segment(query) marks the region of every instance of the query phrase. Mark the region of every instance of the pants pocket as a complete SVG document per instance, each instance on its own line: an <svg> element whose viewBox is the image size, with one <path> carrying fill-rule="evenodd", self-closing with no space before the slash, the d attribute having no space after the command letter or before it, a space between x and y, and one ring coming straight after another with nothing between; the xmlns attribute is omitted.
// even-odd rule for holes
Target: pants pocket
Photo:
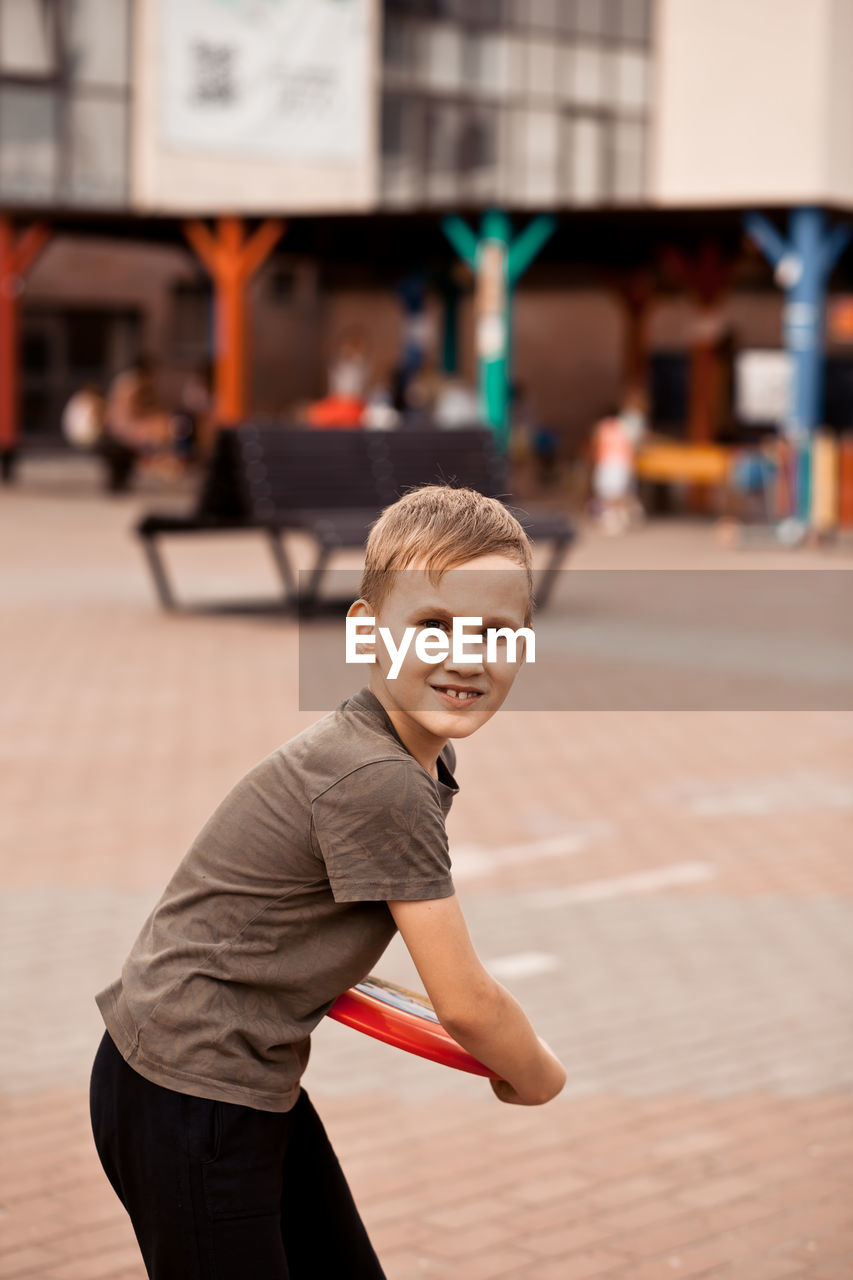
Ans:
<svg viewBox="0 0 853 1280"><path fill-rule="evenodd" d="M202 1181L208 1215L213 1222L278 1215L280 1211L284 1162L291 1126L289 1113L271 1113L222 1102L208 1104L215 1108L209 1130L209 1158L201 1162Z"/></svg>

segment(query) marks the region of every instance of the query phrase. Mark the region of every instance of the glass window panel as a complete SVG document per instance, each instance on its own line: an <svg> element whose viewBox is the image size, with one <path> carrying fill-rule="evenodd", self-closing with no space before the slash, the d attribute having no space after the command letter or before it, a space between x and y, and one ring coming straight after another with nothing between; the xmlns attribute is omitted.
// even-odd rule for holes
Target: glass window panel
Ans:
<svg viewBox="0 0 853 1280"><path fill-rule="evenodd" d="M555 112L532 110L524 113L520 141L523 151L522 165L524 174L523 186L518 195L525 203L552 202L558 197L558 170L560 131L560 118Z"/></svg>
<svg viewBox="0 0 853 1280"><path fill-rule="evenodd" d="M4 71L39 75L51 74L56 68L55 27L55 6L42 0L0 0L0 66Z"/></svg>
<svg viewBox="0 0 853 1280"><path fill-rule="evenodd" d="M528 0L531 26L554 31L559 25L559 16L560 0Z"/></svg>
<svg viewBox="0 0 853 1280"><path fill-rule="evenodd" d="M600 46L592 44L577 44L572 51L571 68L570 97L574 102L588 106L596 106L601 104L605 97L604 62L604 53Z"/></svg>
<svg viewBox="0 0 853 1280"><path fill-rule="evenodd" d="M445 103L432 103L427 106L427 127L426 168L431 173L456 173L459 167L461 112L455 104Z"/></svg>
<svg viewBox="0 0 853 1280"><path fill-rule="evenodd" d="M506 96L510 90L509 59L509 47L507 37L497 34L487 33L469 44L473 57L472 82L477 90L497 96Z"/></svg>
<svg viewBox="0 0 853 1280"><path fill-rule="evenodd" d="M649 0L620 0L619 9L619 35L624 39L648 44L650 39L650 5Z"/></svg>
<svg viewBox="0 0 853 1280"><path fill-rule="evenodd" d="M497 110L482 108L469 111L461 123L459 150L459 163L464 172L483 169L494 169L497 164L498 153L497 134Z"/></svg>
<svg viewBox="0 0 853 1280"><path fill-rule="evenodd" d="M78 83L122 87L128 84L128 0L72 0L69 15L69 51L72 76Z"/></svg>
<svg viewBox="0 0 853 1280"><path fill-rule="evenodd" d="M557 11L557 25L559 30L565 35L569 35L575 32L576 25L575 0L558 0Z"/></svg>
<svg viewBox="0 0 853 1280"><path fill-rule="evenodd" d="M628 201L641 199L645 193L645 130L641 122L628 120L616 121L614 128L614 194L618 199Z"/></svg>
<svg viewBox="0 0 853 1280"><path fill-rule="evenodd" d="M441 90L458 90L462 84L463 54L463 41L461 31L448 24L437 24L423 31L424 45L424 61L423 65L425 81L431 88Z"/></svg>
<svg viewBox="0 0 853 1280"><path fill-rule="evenodd" d="M604 127L600 120L580 117L569 121L570 134L568 151L569 191L572 200L578 204L588 204L600 202L604 196Z"/></svg>
<svg viewBox="0 0 853 1280"><path fill-rule="evenodd" d="M57 125L58 118L56 94L50 89L9 86L0 88L0 194L18 199L44 200L54 197L58 168Z"/></svg>
<svg viewBox="0 0 853 1280"><path fill-rule="evenodd" d="M399 203L418 198L421 190L423 162L423 105L420 100L390 94L383 100L382 123L382 195L389 203Z"/></svg>
<svg viewBox="0 0 853 1280"><path fill-rule="evenodd" d="M619 106L641 111L647 104L648 59L644 54L633 51L624 50L614 54L615 99Z"/></svg>
<svg viewBox="0 0 853 1280"><path fill-rule="evenodd" d="M598 36L605 35L612 31L611 18L611 0L575 0L575 29L578 34L589 36Z"/></svg>
<svg viewBox="0 0 853 1280"><path fill-rule="evenodd" d="M526 50L523 41L506 34L496 33L485 33L471 43L475 49L472 82L479 92L503 98L524 92L526 82L525 65Z"/></svg>
<svg viewBox="0 0 853 1280"><path fill-rule="evenodd" d="M558 46L552 42L541 40L528 41L527 64L529 92L538 96L554 97L557 91L558 81Z"/></svg>
<svg viewBox="0 0 853 1280"><path fill-rule="evenodd" d="M70 193L75 203L109 205L124 204L126 192L127 130L126 106L122 101L105 100L80 94L71 98L69 115L70 153Z"/></svg>
<svg viewBox="0 0 853 1280"><path fill-rule="evenodd" d="M506 66L506 76L509 92L515 94L523 94L527 86L527 79L526 70L527 56L526 41L519 37L508 36L504 39Z"/></svg>
<svg viewBox="0 0 853 1280"><path fill-rule="evenodd" d="M486 25L503 25L506 20L509 0L478 0L477 9L477 20Z"/></svg>
<svg viewBox="0 0 853 1280"><path fill-rule="evenodd" d="M383 23L383 64L386 70L408 71L411 67L413 58L413 26L403 18L388 16Z"/></svg>

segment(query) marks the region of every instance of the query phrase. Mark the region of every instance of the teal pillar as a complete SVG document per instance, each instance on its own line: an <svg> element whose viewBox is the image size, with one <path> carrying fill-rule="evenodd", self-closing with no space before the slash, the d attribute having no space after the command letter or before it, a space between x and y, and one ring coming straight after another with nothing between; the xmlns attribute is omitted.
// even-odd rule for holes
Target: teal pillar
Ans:
<svg viewBox="0 0 853 1280"><path fill-rule="evenodd" d="M512 288L556 229L556 221L551 215L539 215L513 240L510 219L500 210L491 210L483 216L479 237L462 218L454 215L443 219L443 230L458 254L473 270L476 280L476 341L481 409L485 421L490 426L500 449L507 450L510 435L509 400L511 365Z"/></svg>
<svg viewBox="0 0 853 1280"><path fill-rule="evenodd" d="M449 273L440 280L440 291L442 306L442 322L441 359L443 372L449 376L455 376L458 370L458 333L459 303L461 291L459 284Z"/></svg>

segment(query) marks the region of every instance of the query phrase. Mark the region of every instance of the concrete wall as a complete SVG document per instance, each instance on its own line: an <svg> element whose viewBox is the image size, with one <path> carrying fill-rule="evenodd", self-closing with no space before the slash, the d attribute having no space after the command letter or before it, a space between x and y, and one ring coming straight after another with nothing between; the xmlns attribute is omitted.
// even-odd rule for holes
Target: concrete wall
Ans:
<svg viewBox="0 0 853 1280"><path fill-rule="evenodd" d="M853 166L850 65L853 54L853 8L848 0L658 0L656 15L656 82L651 185L653 202L679 206L787 203L831 200L843 189L847 200L853 199ZM841 162L833 154L839 144L847 150Z"/></svg>
<svg viewBox="0 0 853 1280"><path fill-rule="evenodd" d="M827 176L827 194L829 202L853 208L853 77L850 72L853 59L853 4L848 0L830 0L832 35L829 49L828 94L826 127L824 145L824 160Z"/></svg>

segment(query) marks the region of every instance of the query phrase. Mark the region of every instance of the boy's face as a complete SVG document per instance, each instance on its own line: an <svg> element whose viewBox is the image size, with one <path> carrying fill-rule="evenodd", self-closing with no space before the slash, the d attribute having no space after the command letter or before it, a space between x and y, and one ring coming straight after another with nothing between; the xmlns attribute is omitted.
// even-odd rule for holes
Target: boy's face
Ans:
<svg viewBox="0 0 853 1280"><path fill-rule="evenodd" d="M490 661L486 652L485 629L507 627L514 631L523 627L529 602L526 572L514 561L502 555L481 556L445 573L434 585L421 565L396 573L391 589L376 613L376 663L371 666L370 687L387 711L405 746L431 772L437 755L447 739L468 737L492 717L507 697L524 657L524 644L521 638L512 662L505 641L498 641L496 658ZM415 641L424 628L440 628L450 642L454 616L482 618L482 629L466 626L467 640L484 639L481 646L469 642L468 649L482 649L476 658L455 662L452 651L440 661L429 664L416 654ZM391 678L392 658L379 635L380 626L389 629L396 647L400 646L407 628L416 629L395 678ZM349 612L353 616L371 616L373 611L365 601L358 601Z"/></svg>

